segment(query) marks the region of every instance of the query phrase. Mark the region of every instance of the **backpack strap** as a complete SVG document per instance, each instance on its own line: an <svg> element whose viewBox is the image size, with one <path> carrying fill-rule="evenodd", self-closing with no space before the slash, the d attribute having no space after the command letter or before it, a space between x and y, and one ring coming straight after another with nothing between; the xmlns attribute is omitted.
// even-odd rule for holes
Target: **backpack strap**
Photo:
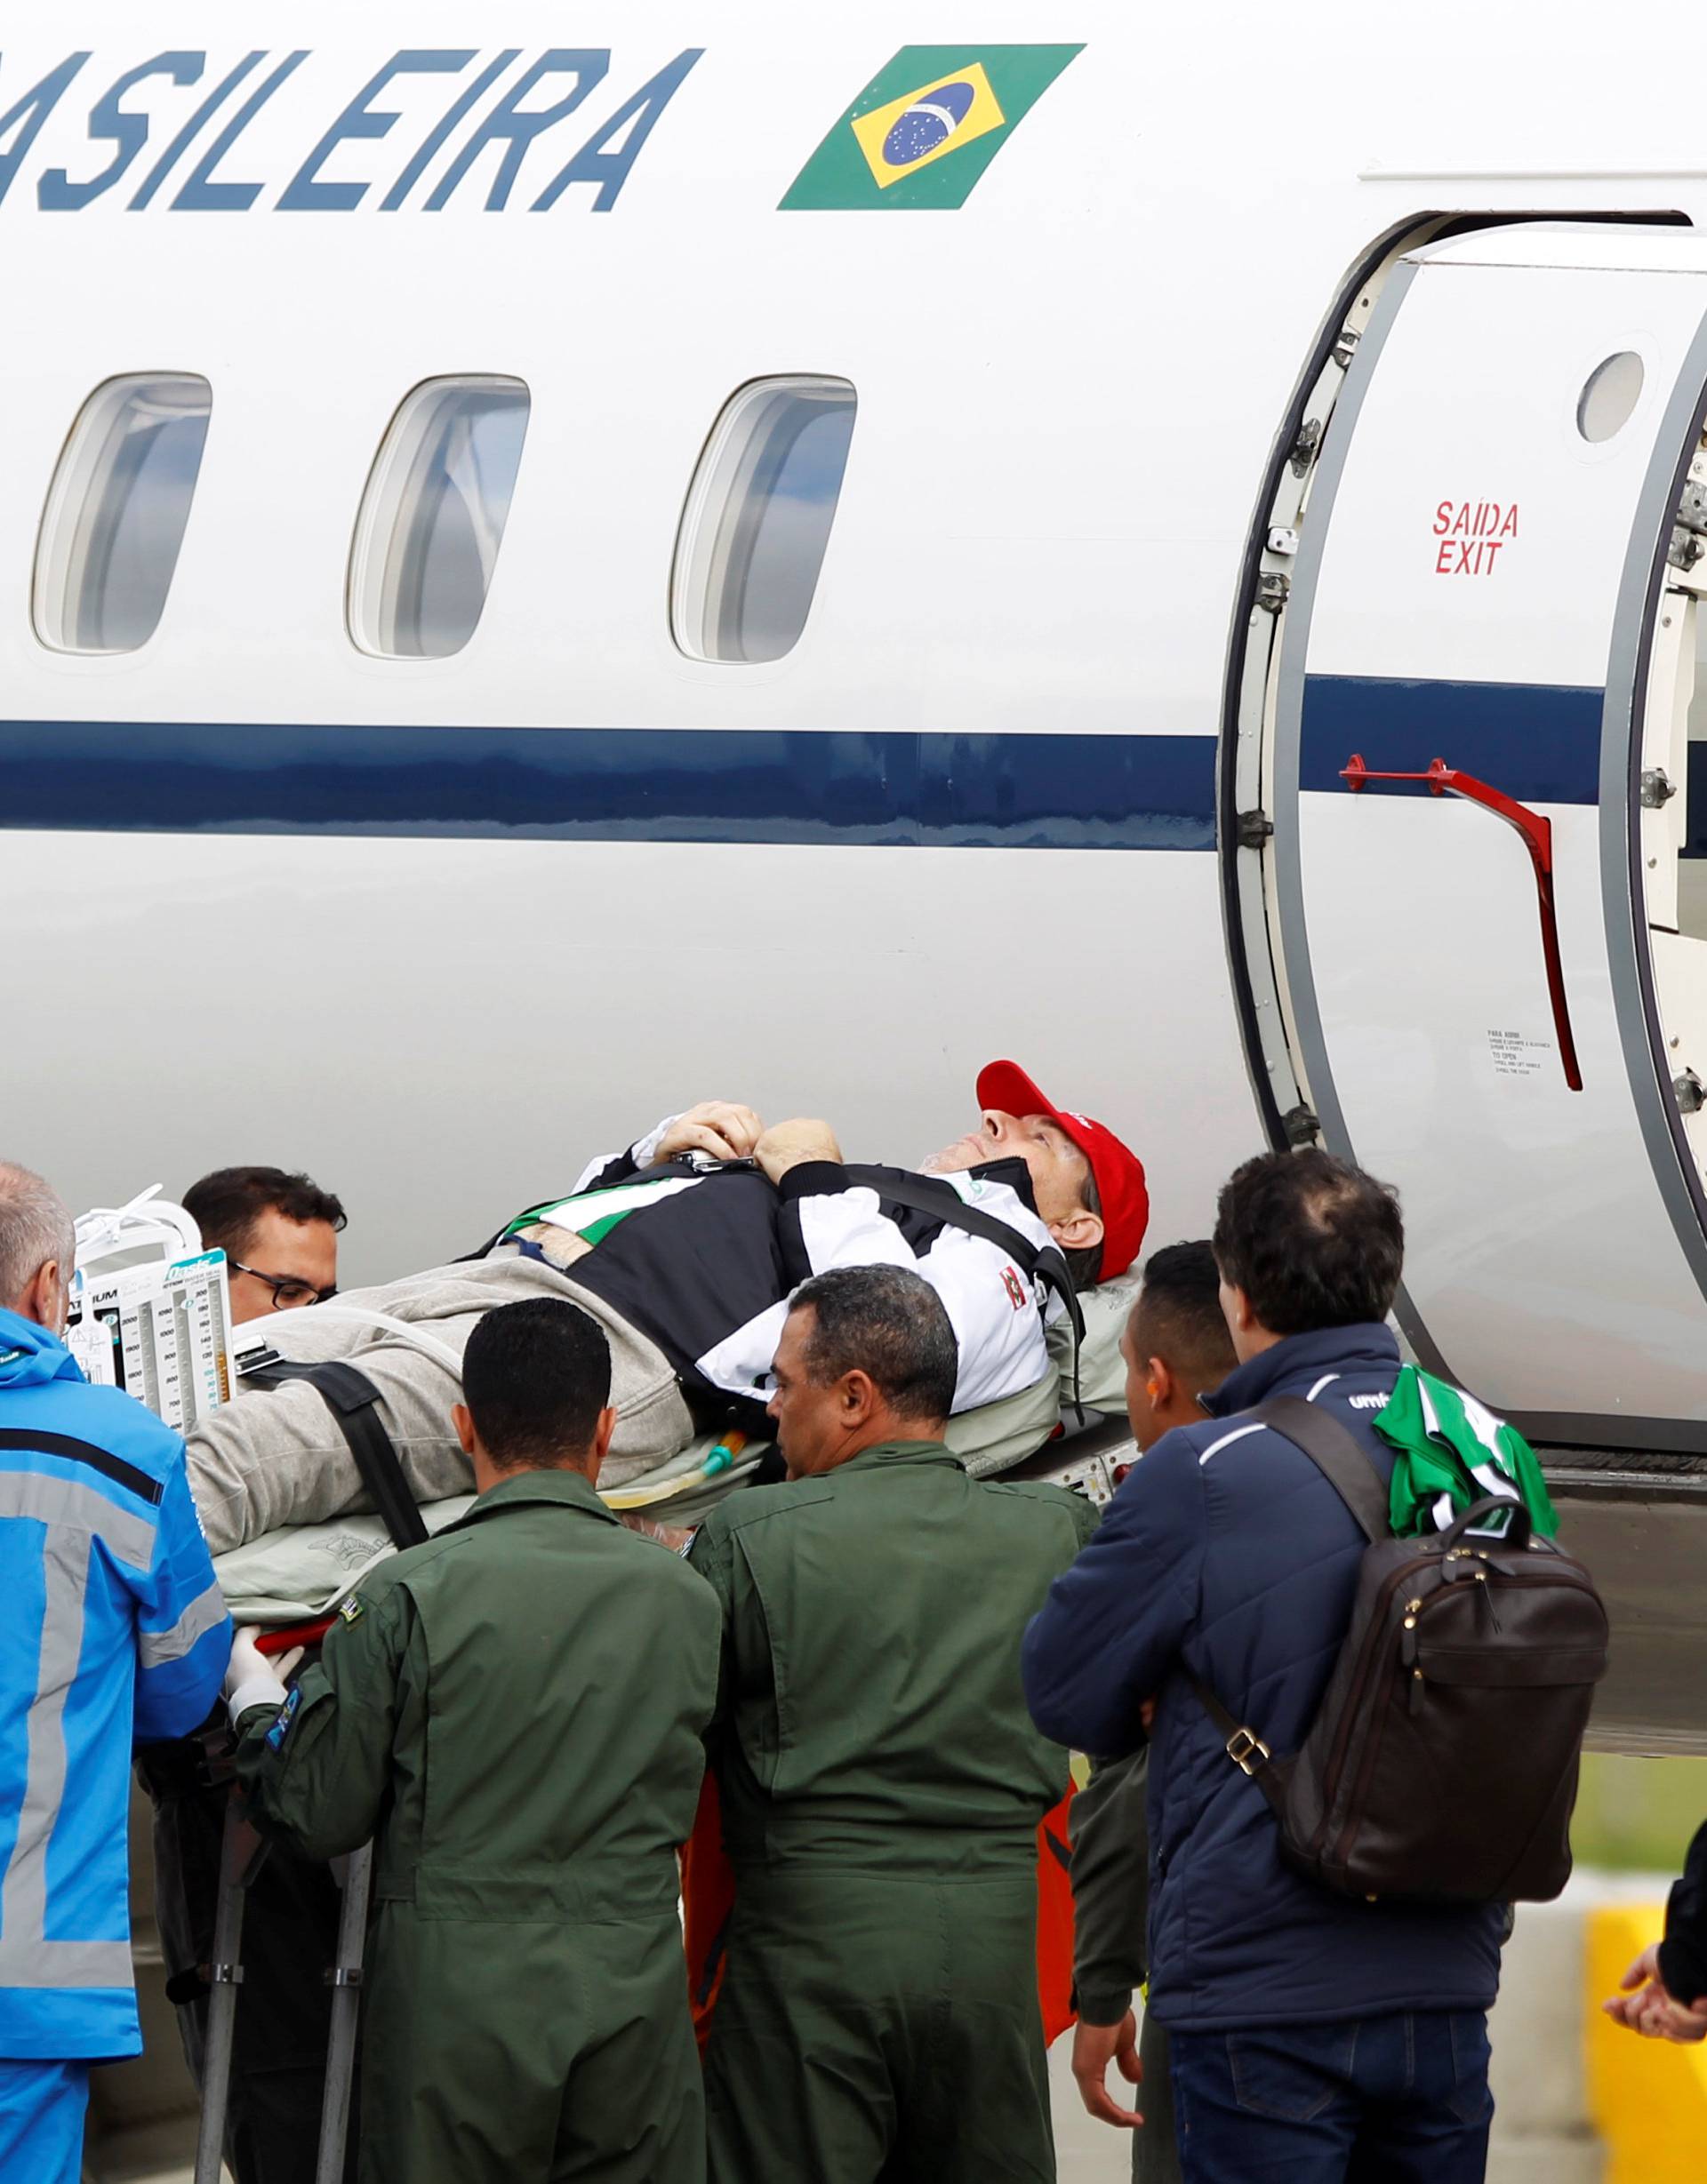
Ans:
<svg viewBox="0 0 1707 2184"><path fill-rule="evenodd" d="M1371 1544L1390 1536L1389 1498L1372 1460L1344 1426L1318 1406L1300 1397L1282 1396L1271 1398L1244 1415L1281 1435L1310 1459L1334 1488ZM1224 1740L1228 1756L1258 1786L1278 1817L1285 1820L1286 1763L1275 1763L1270 1748L1249 1725L1241 1724L1206 1683L1194 1676L1191 1686Z"/></svg>
<svg viewBox="0 0 1707 2184"><path fill-rule="evenodd" d="M1332 1484L1371 1545L1391 1535L1389 1496L1373 1461L1345 1427L1318 1406L1294 1396L1272 1397L1246 1414L1282 1435L1307 1455Z"/></svg>
<svg viewBox="0 0 1707 2184"><path fill-rule="evenodd" d="M1278 1816L1284 1820L1286 1805L1284 1768L1277 1768L1270 1748L1248 1725L1241 1724L1205 1681L1192 1676L1192 1687L1214 1725L1222 1734L1228 1756L1260 1788Z"/></svg>
<svg viewBox="0 0 1707 2184"><path fill-rule="evenodd" d="M402 1548L423 1542L429 1536L389 1436L379 1416L380 1391L365 1373L340 1359L301 1364L280 1359L244 1374L245 1387L268 1390L291 1380L307 1381L321 1394L340 1427L364 1484L396 1547Z"/></svg>
<svg viewBox="0 0 1707 2184"><path fill-rule="evenodd" d="M946 1180L851 1164L845 1172L857 1184L874 1189L881 1200L934 1216L945 1223L998 1246L1030 1281L1038 1282L1062 1301L1072 1333L1072 1385L1074 1407L1083 1423L1079 1354L1085 1333L1084 1316L1062 1252L1052 1243L1041 1247L992 1213L968 1204Z"/></svg>

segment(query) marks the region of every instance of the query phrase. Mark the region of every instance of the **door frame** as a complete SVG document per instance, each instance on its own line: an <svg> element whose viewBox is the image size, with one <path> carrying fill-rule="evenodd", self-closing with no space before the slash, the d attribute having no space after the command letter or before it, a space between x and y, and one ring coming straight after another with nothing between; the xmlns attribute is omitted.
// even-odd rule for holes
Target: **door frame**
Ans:
<svg viewBox="0 0 1707 2184"><path fill-rule="evenodd" d="M1330 314L1279 436L1247 549L1230 647L1218 784L1224 917L1235 998L1255 1098L1271 1143L1278 1149L1318 1142L1350 1159L1357 1155L1336 1097L1310 961L1303 904L1296 763L1311 615L1331 516L1361 408L1386 340L1420 268L1399 260L1447 234L1574 217L1600 226L1635 224L1639 217L1546 214L1422 218L1382 236L1335 300L1347 311L1372 280L1382 285L1346 357L1310 465L1300 526L1278 565L1286 580L1278 612L1264 612L1259 588L1278 572L1272 515L1302 431L1344 337L1342 310ZM1687 1267L1707 1299L1707 1201L1671 1087L1648 939L1641 863L1639 784L1652 640L1663 592L1673 516L1707 421L1707 321L1703 322L1669 395L1638 501L1615 603L1602 714L1599 790L1601 894L1615 1023L1646 1153ZM1556 1444L1682 1452L1707 1451L1707 1424L1629 1414L1557 1412L1519 1420L1533 1438ZM1447 1378L1455 1378L1402 1284L1393 1311L1419 1363ZM1262 690L1263 798L1254 831L1248 792L1253 683ZM1270 960L1252 962L1253 916L1270 940ZM1275 1067L1274 1036L1285 1028L1286 1068ZM1284 1111L1273 1088L1277 1081L1300 1096ZM1263 673L1252 658L1266 624ZM1675 214L1639 224L1688 226Z"/></svg>

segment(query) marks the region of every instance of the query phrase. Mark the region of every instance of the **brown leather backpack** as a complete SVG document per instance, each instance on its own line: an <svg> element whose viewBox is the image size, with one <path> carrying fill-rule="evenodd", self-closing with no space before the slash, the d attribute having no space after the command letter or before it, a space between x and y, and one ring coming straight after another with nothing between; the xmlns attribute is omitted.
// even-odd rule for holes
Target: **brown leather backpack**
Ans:
<svg viewBox="0 0 1707 2184"><path fill-rule="evenodd" d="M1277 1397L1249 1413L1297 1445L1332 1483L1368 1539L1349 1630L1311 1728L1295 1756L1279 1758L1200 1681L1196 1691L1224 1736L1229 1757L1261 1788L1276 1812L1286 1861L1331 1889L1359 1897L1465 1903L1551 1900L1571 1873L1569 1826L1593 1689L1607 1667L1607 1615L1586 1568L1551 1542L1533 1535L1527 1508L1496 1498L1476 1504L1443 1533L1408 1540L1390 1535L1387 1492L1371 1460L1337 1420L1298 1397ZM1499 1510L1510 1513L1504 1537L1473 1536Z"/></svg>

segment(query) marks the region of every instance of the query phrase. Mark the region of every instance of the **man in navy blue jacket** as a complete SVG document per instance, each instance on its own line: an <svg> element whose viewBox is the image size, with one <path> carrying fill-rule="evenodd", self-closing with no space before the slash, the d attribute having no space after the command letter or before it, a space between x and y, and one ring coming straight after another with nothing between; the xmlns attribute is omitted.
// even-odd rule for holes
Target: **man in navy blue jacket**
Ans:
<svg viewBox="0 0 1707 2184"><path fill-rule="evenodd" d="M1278 1394L1315 1401L1350 1429L1385 1478L1393 1456L1371 1427L1399 1370L1397 1343L1384 1323L1399 1280L1404 1236L1394 1194L1352 1167L1315 1150L1260 1156L1240 1168L1221 1193L1214 1247L1238 1366L1206 1403L1209 1420L1166 1434L1123 1484L1100 1528L1030 1627L1023 1654L1028 1700L1044 1734L1107 1760L1142 1742L1142 1708L1155 1700L1149 1804L1151 1869L1149 2004L1168 2031L1182 2157L1187 2184L1248 2184L1253 2177L1318 2184L1471 2184L1484 2176L1492 2112L1486 2017L1498 1985L1500 1910L1367 1903L1332 1893L1281 1863L1276 1820L1262 1792L1235 1764L1191 1686L1199 1678L1279 1754L1296 1751L1311 1724L1350 1621L1364 1537L1332 1485L1295 1445L1242 1413Z"/></svg>

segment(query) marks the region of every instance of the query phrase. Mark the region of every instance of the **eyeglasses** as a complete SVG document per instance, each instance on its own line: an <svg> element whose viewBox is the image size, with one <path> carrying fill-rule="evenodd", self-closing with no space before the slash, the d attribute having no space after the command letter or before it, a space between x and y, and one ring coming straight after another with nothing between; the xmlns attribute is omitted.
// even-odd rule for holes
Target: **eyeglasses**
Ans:
<svg viewBox="0 0 1707 2184"><path fill-rule="evenodd" d="M318 1288L297 1277L280 1276L268 1274L231 1259L227 1262L231 1272L247 1275L266 1285L272 1292L274 1310L287 1310L304 1308L331 1300L337 1293L336 1284Z"/></svg>

